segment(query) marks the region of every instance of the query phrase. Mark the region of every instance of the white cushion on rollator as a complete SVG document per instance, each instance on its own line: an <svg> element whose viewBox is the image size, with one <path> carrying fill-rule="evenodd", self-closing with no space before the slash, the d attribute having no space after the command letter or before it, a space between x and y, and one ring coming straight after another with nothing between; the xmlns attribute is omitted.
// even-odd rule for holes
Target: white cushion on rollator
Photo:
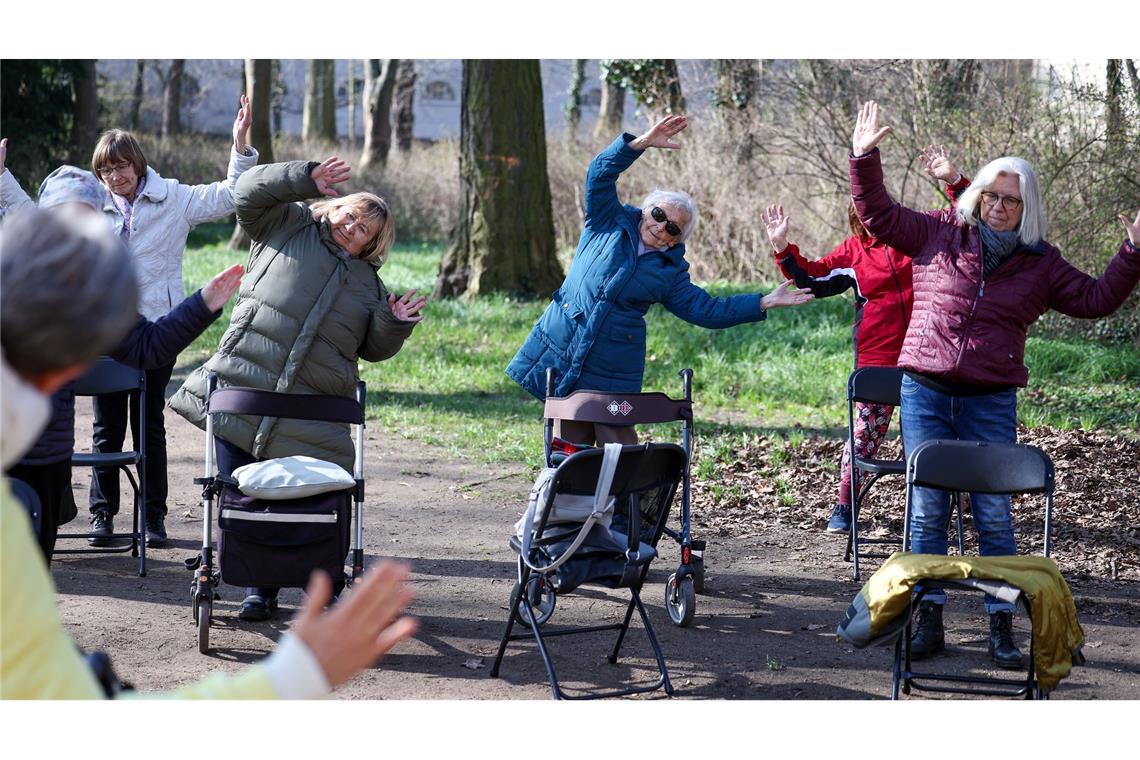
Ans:
<svg viewBox="0 0 1140 760"><path fill-rule="evenodd" d="M270 500L296 499L328 492L351 489L355 486L355 479L338 465L326 461L300 455L267 460L242 466L235 469L231 475L238 481L239 489L247 496Z"/></svg>

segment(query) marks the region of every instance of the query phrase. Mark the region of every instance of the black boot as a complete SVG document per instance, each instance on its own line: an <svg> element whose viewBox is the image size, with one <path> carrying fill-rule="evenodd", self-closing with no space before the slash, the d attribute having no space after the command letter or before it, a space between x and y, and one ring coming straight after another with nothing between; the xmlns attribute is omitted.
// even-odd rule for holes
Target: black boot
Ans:
<svg viewBox="0 0 1140 760"><path fill-rule="evenodd" d="M942 616L943 606L926 600L919 603L914 619L911 641L911 660L921 660L944 650L945 644Z"/></svg>
<svg viewBox="0 0 1140 760"><path fill-rule="evenodd" d="M93 514L91 520L91 530L89 534L88 543L94 547L103 547L108 546L112 543L113 529L113 516L104 510L96 510Z"/></svg>
<svg viewBox="0 0 1140 760"><path fill-rule="evenodd" d="M1022 667L1022 652L1014 645L1012 633L1012 612L1004 611L990 615L989 653L994 663L1004 669L1018 669Z"/></svg>

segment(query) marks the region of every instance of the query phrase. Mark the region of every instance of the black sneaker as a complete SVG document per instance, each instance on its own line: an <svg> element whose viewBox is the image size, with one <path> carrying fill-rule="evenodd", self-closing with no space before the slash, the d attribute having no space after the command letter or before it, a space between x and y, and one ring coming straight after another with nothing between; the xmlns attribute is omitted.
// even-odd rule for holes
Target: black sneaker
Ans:
<svg viewBox="0 0 1140 760"><path fill-rule="evenodd" d="M945 644L943 621L943 606L929 601L919 602L918 608L915 614L911 640L911 660L921 660L944 650Z"/></svg>
<svg viewBox="0 0 1140 760"><path fill-rule="evenodd" d="M104 547L111 544L111 538L113 534L113 516L104 510L98 510L93 513L91 521L91 529L88 541L91 546L96 547Z"/></svg>
<svg viewBox="0 0 1140 760"><path fill-rule="evenodd" d="M265 598L255 594L245 597L238 615L239 619L246 621L258 622L268 620L270 613L270 608Z"/></svg>
<svg viewBox="0 0 1140 760"><path fill-rule="evenodd" d="M996 666L1007 669L1018 669L1022 667L1022 653L1013 642L1012 629L1012 612L1004 611L990 615L989 654Z"/></svg>
<svg viewBox="0 0 1140 760"><path fill-rule="evenodd" d="M164 548L167 543L167 535L164 523L164 519L162 516L150 517L148 516L146 520L147 524L146 529L146 543L149 548Z"/></svg>

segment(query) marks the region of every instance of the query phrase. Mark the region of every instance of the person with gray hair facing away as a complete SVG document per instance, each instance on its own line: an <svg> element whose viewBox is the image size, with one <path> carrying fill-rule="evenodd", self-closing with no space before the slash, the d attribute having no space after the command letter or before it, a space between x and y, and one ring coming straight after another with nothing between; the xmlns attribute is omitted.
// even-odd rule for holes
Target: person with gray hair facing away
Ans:
<svg viewBox="0 0 1140 760"><path fill-rule="evenodd" d="M585 225L568 275L505 372L540 401L546 397L546 369L554 368L557 374L556 395L563 396L576 390L639 393L642 388L646 347L645 313L656 302L687 322L714 329L765 319L767 309L804 303L812 299L810 291L794 288L789 279L767 295L755 294L715 298L690 281L684 245L698 222L696 203L684 192L653 190L639 208L621 203L616 189L617 178L649 148L672 150L682 147L671 139L688 126L685 115L665 116L639 137L624 133L591 161L585 182ZM577 443L637 443L635 427L560 420L556 435Z"/></svg>
<svg viewBox="0 0 1140 760"><path fill-rule="evenodd" d="M0 230L0 277L5 288L0 310L0 467L6 468L19 458L40 432L51 413L50 394L85 370L91 361L123 340L137 322L138 289L130 255L99 218L65 217L33 209L12 214ZM197 683L155 696L228 699L316 698L370 666L417 629L415 619L400 616L412 598L407 567L383 561L370 570L335 609L322 611L332 595L329 577L316 572L309 584L307 602L269 658L235 675L215 674ZM55 589L45 565L39 560L27 514L14 500L5 477L0 488L0 699L95 699L112 695L90 669L59 619Z"/></svg>
<svg viewBox="0 0 1140 760"><path fill-rule="evenodd" d="M75 393L68 382L52 395L52 416L46 428L31 448L9 471L9 475L29 485L41 501L41 518L38 524L38 541L46 561L50 564L59 528L77 516L71 481L74 444ZM111 358L130 366L148 369L168 364L219 316L224 305L237 289L243 270L242 265L233 265L211 279L201 290L185 299L167 314L152 323L140 314L125 339L108 351ZM105 194L103 187L91 172L67 164L52 171L40 186L39 209L49 209L53 215L98 217ZM55 261L70 254L54 248L44 253L44 260L36 263L41 279L32 286L49 293L69 290L67 261ZM5 327L11 331L18 322L32 340L41 329L50 329L52 314L33 309L12 315ZM0 208L22 210L37 207L15 182L7 183L0 179ZM0 140L0 174L8 178L11 174L3 171L8 140Z"/></svg>
<svg viewBox="0 0 1140 760"><path fill-rule="evenodd" d="M853 131L850 165L851 194L860 219L873 236L912 256L914 306L897 365L905 371L900 394L904 449L913 452L926 440L951 439L1012 443L1016 441L1016 390L1028 383L1024 357L1027 329L1050 308L1077 318L1099 318L1119 309L1140 279L1140 211L1134 221L1118 216L1128 235L1100 278L1086 275L1063 258L1058 249L1044 239L1048 226L1036 173L1024 159L1006 156L987 163L958 198L957 207L932 214L908 209L893 200L884 187L878 144L892 129L879 126L878 104L871 100L862 106ZM1009 496L971 493L970 507L982 556L1016 555ZM912 552L946 555L950 506L947 492L917 488L912 501ZM1022 656L1012 637L1013 606L987 595L984 604L990 616L989 655L1000 668L1020 668ZM943 592L931 592L918 606L912 640L912 657L920 660L944 649Z"/></svg>

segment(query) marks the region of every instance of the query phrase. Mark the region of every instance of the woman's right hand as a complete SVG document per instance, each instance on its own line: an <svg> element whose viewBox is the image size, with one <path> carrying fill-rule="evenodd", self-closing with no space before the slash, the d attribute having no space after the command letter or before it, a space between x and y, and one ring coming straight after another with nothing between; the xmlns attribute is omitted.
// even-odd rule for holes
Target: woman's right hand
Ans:
<svg viewBox="0 0 1140 760"><path fill-rule="evenodd" d="M762 310L799 305L805 303L815 298L809 289L796 288L793 280L786 280L766 295L762 297L760 306Z"/></svg>
<svg viewBox="0 0 1140 760"><path fill-rule="evenodd" d="M240 264L235 264L215 275L201 290L201 295L208 309L212 312L216 312L222 309L226 303L239 288L241 279L245 268Z"/></svg>
<svg viewBox="0 0 1140 760"><path fill-rule="evenodd" d="M852 147L853 155L857 157L870 153L886 135L893 131L890 126L879 128L879 119L878 106L875 101L867 101L862 107L857 117L852 139Z"/></svg>
<svg viewBox="0 0 1140 760"><path fill-rule="evenodd" d="M643 151L651 147L666 149L680 149L681 145L672 141L672 137L687 128L687 118L681 114L673 114L665 117L659 121L648 131L630 142L629 146L636 150Z"/></svg>
<svg viewBox="0 0 1140 760"><path fill-rule="evenodd" d="M931 144L922 150L919 157L928 175L933 179L942 181L949 185L955 184L962 176L953 163L944 147L940 145Z"/></svg>
<svg viewBox="0 0 1140 760"><path fill-rule="evenodd" d="M788 235L790 218L785 215L782 205L769 205L763 218L765 226L773 251L778 254L784 251L788 245Z"/></svg>
<svg viewBox="0 0 1140 760"><path fill-rule="evenodd" d="M331 186L349 180L352 168L345 162L334 156L322 162L311 171L311 177L316 184L319 192L323 195L335 197L339 193Z"/></svg>
<svg viewBox="0 0 1140 760"><path fill-rule="evenodd" d="M426 297L413 298L417 290L413 288L399 298L393 293L389 293L388 303L393 314L399 321L408 322L417 322L422 321L424 315L421 311L426 304Z"/></svg>

